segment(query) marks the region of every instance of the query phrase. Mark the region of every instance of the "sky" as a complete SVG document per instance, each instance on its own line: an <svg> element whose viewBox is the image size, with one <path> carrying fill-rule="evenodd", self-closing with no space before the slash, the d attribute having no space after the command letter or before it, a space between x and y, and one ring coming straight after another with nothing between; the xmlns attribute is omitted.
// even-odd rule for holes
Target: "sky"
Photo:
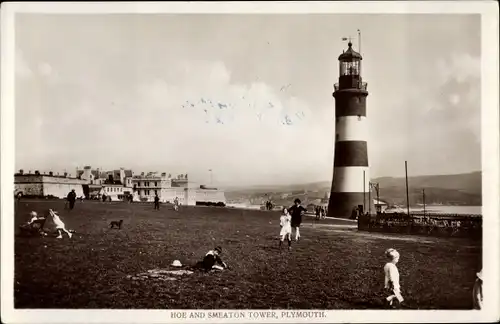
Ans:
<svg viewBox="0 0 500 324"><path fill-rule="evenodd" d="M16 64L15 99L16 169L74 173L75 168L87 165L104 169L130 168L137 172L187 173L194 181L208 183L212 169L213 184L224 186L276 185L331 181L333 170L334 135L335 131L333 85L338 79L338 57L347 46L342 37L353 37L354 50L358 50L357 28L361 30L362 77L368 84L367 113L369 133L368 149L371 177L404 176L404 160L408 161L408 175L454 174L481 170L480 15L298 14L294 15L136 14L77 15L17 14L15 24Z"/></svg>

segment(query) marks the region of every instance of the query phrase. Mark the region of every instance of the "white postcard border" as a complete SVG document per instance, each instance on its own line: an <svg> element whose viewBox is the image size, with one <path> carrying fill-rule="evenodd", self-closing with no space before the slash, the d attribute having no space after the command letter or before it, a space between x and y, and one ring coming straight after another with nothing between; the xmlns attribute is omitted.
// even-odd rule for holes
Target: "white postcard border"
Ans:
<svg viewBox="0 0 500 324"><path fill-rule="evenodd" d="M63 3L46 2L2 3L1 24L2 58L1 93L1 192L1 261L1 317L5 323L182 323L215 322L223 323L282 322L408 322L487 322L499 320L499 245L499 165L498 56L498 8L495 2L470 1L380 2L295 2L291 3L237 2L185 2L181 3L139 2L115 3L111 2ZM14 252L13 209L14 139L14 77L15 73L14 16L15 12L32 13L56 13L60 14L75 13L85 14L108 13L295 13L344 13L361 14L388 13L399 14L418 13L481 14L482 48L482 103L482 146L483 240L483 270L486 283L484 287L485 309L481 311L410 311L316 310L326 316L312 318L280 317L276 319L250 318L253 310L227 310L228 313L245 313L245 319L223 318L209 319L208 314L215 311L188 310L184 311L176 310L14 310L13 305ZM189 314L203 314L205 318L189 318ZM180 312L184 312L187 318L172 318ZM297 311L276 310L279 316L283 312L301 312ZM310 313L315 310L303 310Z"/></svg>

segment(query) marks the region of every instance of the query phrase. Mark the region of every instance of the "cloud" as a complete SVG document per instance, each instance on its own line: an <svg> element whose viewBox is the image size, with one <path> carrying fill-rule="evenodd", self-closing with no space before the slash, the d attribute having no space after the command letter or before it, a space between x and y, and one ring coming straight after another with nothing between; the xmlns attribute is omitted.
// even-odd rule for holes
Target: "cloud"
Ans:
<svg viewBox="0 0 500 324"><path fill-rule="evenodd" d="M112 95L95 99L80 91L78 95L65 100L57 99L57 104L67 103L72 105L71 109L60 109L55 117L42 129L44 141L51 144L43 153L45 159L66 160L70 156L81 164L91 163L93 159L113 165L120 164L124 161L135 161L143 165L156 165L166 169L180 161L183 173L197 174L195 170L210 168L225 171L219 175L218 181L229 183L235 180L251 183L262 183L262 177L282 175L284 181L304 173L323 173L319 170L331 169L332 140L330 128L318 127L317 120L307 103L261 81L245 84L232 82L230 72L222 62L193 61L181 64L175 82L160 78L153 78L144 81L116 102L109 100ZM53 93L54 99L73 92L68 89L63 93ZM46 66L39 69L48 75L53 71ZM61 147L69 148L62 152Z"/></svg>
<svg viewBox="0 0 500 324"><path fill-rule="evenodd" d="M376 116L371 122L373 141L371 141L370 151L374 173L381 173L380 170L391 166L401 174L405 170L401 166L405 159L414 166L416 174L468 172L472 164L480 167L481 116L480 71L480 58L465 54L453 54L436 62L427 75L413 84L406 100L399 101L398 106L388 107L385 116Z"/></svg>

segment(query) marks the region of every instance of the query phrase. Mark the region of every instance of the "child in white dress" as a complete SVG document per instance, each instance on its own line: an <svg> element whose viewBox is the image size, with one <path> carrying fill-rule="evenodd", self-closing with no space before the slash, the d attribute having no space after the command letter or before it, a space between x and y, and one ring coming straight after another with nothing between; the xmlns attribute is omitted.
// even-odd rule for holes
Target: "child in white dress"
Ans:
<svg viewBox="0 0 500 324"><path fill-rule="evenodd" d="M399 252L392 248L391 249L386 250L385 254L389 260L384 267L384 272L385 276L384 287L390 294L386 299L390 307L394 307L394 302L395 298L401 304L404 300L401 294L400 288L399 277L399 273L398 269L396 265L398 262L400 257Z"/></svg>
<svg viewBox="0 0 500 324"><path fill-rule="evenodd" d="M65 225L57 214L56 212L51 209L49 209L49 215L52 216L53 221L56 226L56 230L57 230L59 234L58 239L62 239L62 232L65 232L68 236L70 238L72 237L72 233L69 232L65 227Z"/></svg>
<svg viewBox="0 0 500 324"><path fill-rule="evenodd" d="M291 221L292 219L290 214L289 213L287 208L283 208L283 213L280 218L280 225L281 229L280 234L280 240L279 244L280 250L285 237L286 237L288 241L288 245L289 251L291 248L291 233L292 235Z"/></svg>

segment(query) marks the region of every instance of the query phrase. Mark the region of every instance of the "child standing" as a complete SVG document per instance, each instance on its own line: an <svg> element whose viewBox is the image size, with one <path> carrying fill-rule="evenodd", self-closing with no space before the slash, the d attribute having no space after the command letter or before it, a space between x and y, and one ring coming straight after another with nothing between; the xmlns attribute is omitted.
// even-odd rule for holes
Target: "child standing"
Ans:
<svg viewBox="0 0 500 324"><path fill-rule="evenodd" d="M481 310L482 309L483 301L483 288L482 290L483 283L482 274L482 270L478 273L476 273L476 280L474 284L473 291L473 309L477 310Z"/></svg>
<svg viewBox="0 0 500 324"><path fill-rule="evenodd" d="M385 279L384 284L384 288L388 291L390 295L386 299L390 307L394 307L394 298L401 304L404 300L400 292L399 273L398 269L396 265L398 263L400 255L398 251L392 248L389 249L385 251L385 255L389 260L384 267Z"/></svg>
<svg viewBox="0 0 500 324"><path fill-rule="evenodd" d="M49 209L49 215L51 215L55 225L56 225L56 230L57 230L59 234L58 239L62 239L62 232L65 232L68 236L70 239L72 236L72 235L65 227L65 225L60 218L56 213L56 212L51 209Z"/></svg>
<svg viewBox="0 0 500 324"><path fill-rule="evenodd" d="M291 216L288 212L288 208L283 208L283 213L280 218L280 225L281 229L280 234L280 240L279 244L280 250L285 237L286 237L288 241L288 248L290 251L291 247L291 236L292 232L291 223Z"/></svg>

